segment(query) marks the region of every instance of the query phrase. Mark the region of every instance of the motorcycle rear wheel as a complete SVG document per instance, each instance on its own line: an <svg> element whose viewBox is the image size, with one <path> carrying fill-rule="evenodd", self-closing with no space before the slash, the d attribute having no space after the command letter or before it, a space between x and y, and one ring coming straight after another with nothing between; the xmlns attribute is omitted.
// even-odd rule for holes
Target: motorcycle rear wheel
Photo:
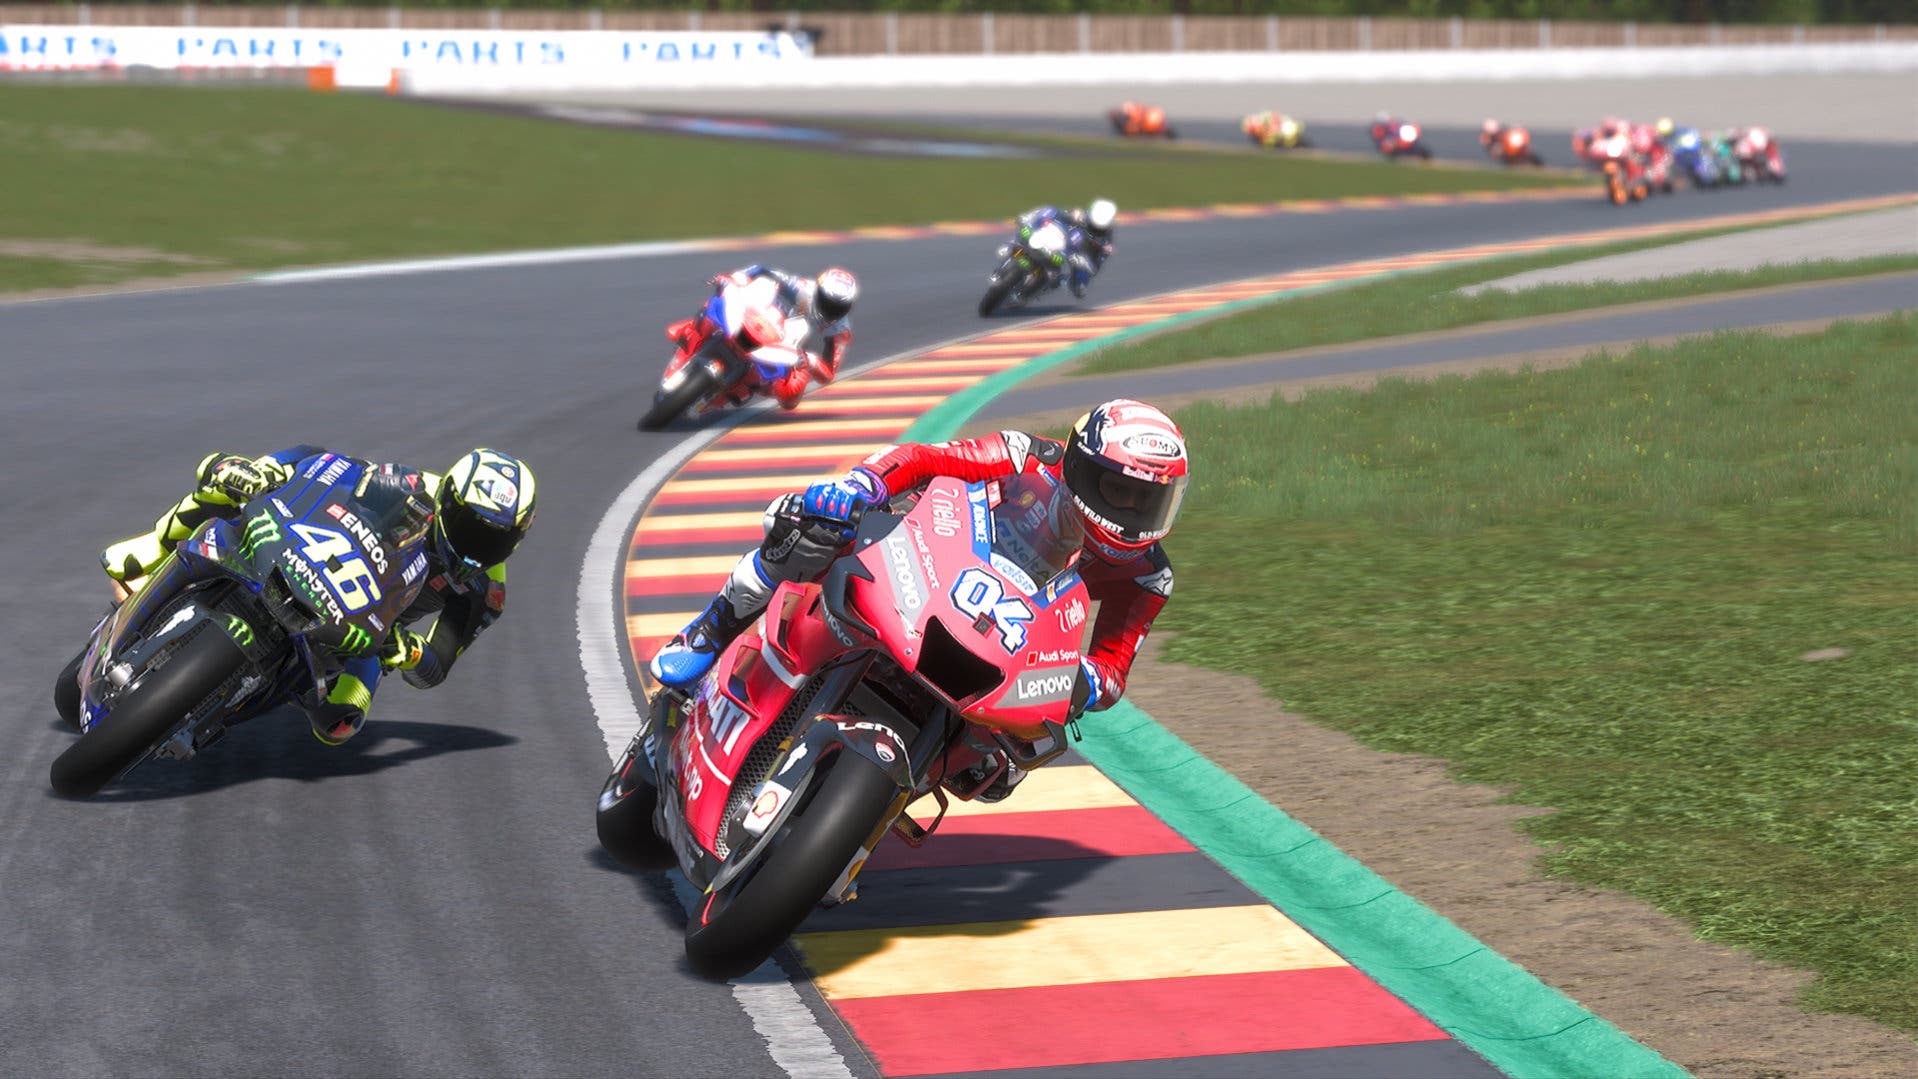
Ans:
<svg viewBox="0 0 1918 1079"><path fill-rule="evenodd" d="M687 370L686 376L674 390L660 394L653 405L638 422L638 429L646 431L662 430L714 389L712 374L702 366Z"/></svg>
<svg viewBox="0 0 1918 1079"><path fill-rule="evenodd" d="M121 698L110 715L56 758L48 774L54 791L65 798L88 798L138 764L188 713L213 693L245 663L245 656L226 633L210 623L172 653L165 665L142 676Z"/></svg>
<svg viewBox="0 0 1918 1079"><path fill-rule="evenodd" d="M875 765L852 752L841 751L819 765L825 773L817 778L810 799L792 813L770 841L773 845L754 872L710 897L689 916L684 949L693 969L710 978L727 979L747 973L764 961L793 933L833 885L874 830L898 793L898 786Z"/></svg>
<svg viewBox="0 0 1918 1079"><path fill-rule="evenodd" d="M670 844L658 835L653 824L654 811L658 804L658 790L646 762L635 759L643 750L643 734L635 737L602 789L596 815L596 832L602 848L620 864L638 871L660 871L674 867L676 859Z"/></svg>

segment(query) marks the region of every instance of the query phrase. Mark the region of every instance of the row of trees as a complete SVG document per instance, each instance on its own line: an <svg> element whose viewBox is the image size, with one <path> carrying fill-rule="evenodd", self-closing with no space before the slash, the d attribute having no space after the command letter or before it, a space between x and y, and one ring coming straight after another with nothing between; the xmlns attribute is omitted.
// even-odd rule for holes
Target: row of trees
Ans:
<svg viewBox="0 0 1918 1079"><path fill-rule="evenodd" d="M1918 0L398 0L403 7L589 8L646 10L904 12L973 13L989 11L1046 14L1076 13L1144 15L1178 14L1332 16L1445 17L1709 23L1907 23L1918 21ZM324 6L387 6L384 0L304 0ZM283 6L287 0L216 0L221 3L255 3Z"/></svg>

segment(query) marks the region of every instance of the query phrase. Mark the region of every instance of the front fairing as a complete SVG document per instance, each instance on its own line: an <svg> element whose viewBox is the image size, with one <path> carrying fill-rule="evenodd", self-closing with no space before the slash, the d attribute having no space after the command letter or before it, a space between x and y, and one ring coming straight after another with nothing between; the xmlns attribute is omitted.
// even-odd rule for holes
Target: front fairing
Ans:
<svg viewBox="0 0 1918 1079"><path fill-rule="evenodd" d="M882 535L864 536L856 556L860 572L843 574L846 610L895 660L970 721L1030 738L1044 737L1047 725L1065 723L1078 670L1079 637L1090 601L1074 564L1056 567L1048 574L1010 545L994 497L995 483L970 484L942 477L930 483L911 510Z"/></svg>

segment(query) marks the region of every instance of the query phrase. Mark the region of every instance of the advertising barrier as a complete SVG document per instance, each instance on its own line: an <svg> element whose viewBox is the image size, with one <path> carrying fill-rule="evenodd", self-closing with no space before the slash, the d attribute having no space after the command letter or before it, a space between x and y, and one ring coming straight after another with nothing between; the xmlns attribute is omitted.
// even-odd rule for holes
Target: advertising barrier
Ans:
<svg viewBox="0 0 1918 1079"><path fill-rule="evenodd" d="M0 71L153 68L334 68L342 85L384 85L393 71L469 73L457 81L484 84L507 72L540 69L553 81L567 81L563 72L594 72L593 81L621 77L652 82L640 69L736 68L811 59L811 41L805 35L785 32L426 30L182 26L0 25Z"/></svg>

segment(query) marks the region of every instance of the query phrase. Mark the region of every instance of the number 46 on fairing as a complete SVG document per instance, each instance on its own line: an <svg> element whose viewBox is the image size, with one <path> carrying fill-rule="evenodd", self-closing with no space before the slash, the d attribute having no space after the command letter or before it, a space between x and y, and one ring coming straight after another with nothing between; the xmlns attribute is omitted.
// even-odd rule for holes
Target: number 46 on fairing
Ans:
<svg viewBox="0 0 1918 1079"><path fill-rule="evenodd" d="M984 614L998 627L1003 647L1010 653L1023 647L1027 635L1026 626L1034 618L1030 607L1022 598L1005 596L1003 582L979 567L970 567L961 573L955 582L950 594L955 607L963 613L976 618Z"/></svg>
<svg viewBox="0 0 1918 1079"><path fill-rule="evenodd" d="M302 556L321 570L348 613L355 613L381 601L382 593L373 574L351 540L340 532L293 521L289 527L307 544L299 551ZM329 563L337 558L337 569Z"/></svg>

